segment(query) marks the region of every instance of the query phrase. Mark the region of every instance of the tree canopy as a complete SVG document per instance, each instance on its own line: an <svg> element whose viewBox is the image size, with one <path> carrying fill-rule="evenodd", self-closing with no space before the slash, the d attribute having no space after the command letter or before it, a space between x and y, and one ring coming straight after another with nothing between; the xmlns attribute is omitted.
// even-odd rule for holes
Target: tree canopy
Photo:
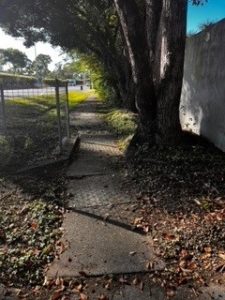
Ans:
<svg viewBox="0 0 225 300"><path fill-rule="evenodd" d="M42 79L48 75L49 71L48 66L52 61L51 57L48 55L43 54L39 54L35 59L32 64L32 68L36 76L40 79Z"/></svg>
<svg viewBox="0 0 225 300"><path fill-rule="evenodd" d="M24 69L31 63L26 54L16 49L10 48L6 48L8 49L0 49L0 64L3 66L9 64L14 72L21 73L23 69Z"/></svg>
<svg viewBox="0 0 225 300"><path fill-rule="evenodd" d="M109 87L116 99L121 99L120 103L127 107L138 111L140 122L137 133L140 142L142 138L149 140L153 143L176 143L182 136L179 118L179 106L183 74L184 53L186 36L186 21L188 0L131 0L127 1L119 0L88 0L70 1L49 0L42 2L38 0L2 0L0 6L0 24L6 32L16 36L24 36L28 46L39 40L48 41L54 45L58 45L67 50L75 50L85 56L90 56L93 66L97 64L104 80L104 85ZM205 0L191 0L192 4L197 5L203 4Z"/></svg>

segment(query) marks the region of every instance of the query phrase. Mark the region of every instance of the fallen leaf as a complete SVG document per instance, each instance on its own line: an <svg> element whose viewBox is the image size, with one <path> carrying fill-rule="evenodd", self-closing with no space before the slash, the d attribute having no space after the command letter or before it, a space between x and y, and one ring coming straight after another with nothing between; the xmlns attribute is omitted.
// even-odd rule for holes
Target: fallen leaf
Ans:
<svg viewBox="0 0 225 300"><path fill-rule="evenodd" d="M144 283L141 281L139 285L139 288L142 292L144 288Z"/></svg>
<svg viewBox="0 0 225 300"><path fill-rule="evenodd" d="M78 292L82 292L83 290L83 286L84 285L80 284L76 286L75 287L73 290L73 291Z"/></svg>
<svg viewBox="0 0 225 300"><path fill-rule="evenodd" d="M61 298L62 296L62 290L61 289L56 291L55 291L51 297L50 299L53 300L57 300Z"/></svg>
<svg viewBox="0 0 225 300"><path fill-rule="evenodd" d="M205 247L204 250L206 253L211 253L212 252L212 248L209 246L207 247Z"/></svg>
<svg viewBox="0 0 225 300"><path fill-rule="evenodd" d="M82 293L80 295L80 300L88 300L88 296L86 294Z"/></svg>
<svg viewBox="0 0 225 300"><path fill-rule="evenodd" d="M170 241L177 240L177 237L175 235L166 233L163 233L163 238L166 240Z"/></svg>
<svg viewBox="0 0 225 300"><path fill-rule="evenodd" d="M167 297L170 297L168 298L174 297L176 293L176 289L174 288L167 288L166 293Z"/></svg>
<svg viewBox="0 0 225 300"><path fill-rule="evenodd" d="M141 282L140 281L136 276L133 281L132 280L133 285L137 285Z"/></svg>
<svg viewBox="0 0 225 300"><path fill-rule="evenodd" d="M152 262L147 262L146 267L146 269L150 270L154 268L154 263Z"/></svg>
<svg viewBox="0 0 225 300"><path fill-rule="evenodd" d="M218 255L221 259L225 260L225 253L224 252L220 252Z"/></svg>
<svg viewBox="0 0 225 300"><path fill-rule="evenodd" d="M134 225L138 225L139 224L143 221L143 217L139 217L135 218L135 219L133 223Z"/></svg>
<svg viewBox="0 0 225 300"><path fill-rule="evenodd" d="M34 222L31 223L31 227L35 232L38 228L38 223Z"/></svg>
<svg viewBox="0 0 225 300"><path fill-rule="evenodd" d="M119 282L123 284L128 284L129 286L129 284L128 280L123 277L120 277Z"/></svg>

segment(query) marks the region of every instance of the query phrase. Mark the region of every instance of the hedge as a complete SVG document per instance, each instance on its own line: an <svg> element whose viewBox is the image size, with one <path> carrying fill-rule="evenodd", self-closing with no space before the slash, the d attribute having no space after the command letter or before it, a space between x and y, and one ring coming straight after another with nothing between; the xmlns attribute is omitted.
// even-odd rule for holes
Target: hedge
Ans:
<svg viewBox="0 0 225 300"><path fill-rule="evenodd" d="M43 80L41 84L35 77L30 76L16 75L4 73L0 73L0 85L2 85L4 89L18 89L35 88L43 86L41 85L55 87L56 85L56 79L50 79L48 78ZM66 86L67 82L66 80L58 80L59 86Z"/></svg>
<svg viewBox="0 0 225 300"><path fill-rule="evenodd" d="M30 76L16 75L4 73L0 73L0 84L4 86L2 87L5 89L13 89L32 88L36 86L37 86L37 79L33 77Z"/></svg>
<svg viewBox="0 0 225 300"><path fill-rule="evenodd" d="M68 82L69 81L64 80L60 80L47 78L43 80L43 83L49 86L54 86L55 88L56 84L56 80L58 82L59 86L66 86Z"/></svg>

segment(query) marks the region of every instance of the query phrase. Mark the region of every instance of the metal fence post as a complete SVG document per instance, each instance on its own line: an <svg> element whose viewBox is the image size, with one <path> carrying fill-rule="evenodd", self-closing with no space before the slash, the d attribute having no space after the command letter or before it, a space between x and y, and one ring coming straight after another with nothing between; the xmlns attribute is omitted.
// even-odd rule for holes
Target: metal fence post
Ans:
<svg viewBox="0 0 225 300"><path fill-rule="evenodd" d="M56 103L57 115L58 129L59 145L60 153L62 153L62 135L61 120L60 103L59 86L59 82L57 79L55 82L55 91Z"/></svg>
<svg viewBox="0 0 225 300"><path fill-rule="evenodd" d="M69 102L69 97L68 86L68 82L66 82L66 99L65 103L66 119L66 125L67 137L69 138L71 137L70 128L70 117Z"/></svg>
<svg viewBox="0 0 225 300"><path fill-rule="evenodd" d="M6 119L5 104L4 89L2 85L0 87L1 106L2 113L2 117L3 129L5 135L7 130Z"/></svg>

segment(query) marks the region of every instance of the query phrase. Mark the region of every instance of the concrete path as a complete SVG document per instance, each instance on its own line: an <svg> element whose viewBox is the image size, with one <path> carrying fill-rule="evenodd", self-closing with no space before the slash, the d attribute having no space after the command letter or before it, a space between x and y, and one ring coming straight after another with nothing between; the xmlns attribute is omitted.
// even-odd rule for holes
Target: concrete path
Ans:
<svg viewBox="0 0 225 300"><path fill-rule="evenodd" d="M132 300L160 300L167 299L166 291L160 286L155 285L147 276L154 270L159 271L165 269L165 264L154 254L152 238L134 232L128 225L134 217L131 210L136 201L133 190L127 189L123 182L123 178L120 172L120 161L122 156L116 145L116 138L109 133L105 124L96 112L103 105L92 98L82 104L72 116L72 123L81 134L81 144L79 153L67 172L68 181L67 190L69 195L67 205L69 212L65 214L63 226L65 233L61 242L66 246L66 250L53 263L50 267L47 274L50 279L58 277L71 278L87 277L91 280L103 275L112 275L116 274L134 276L143 276L144 284L141 288L130 285L123 284L107 292L107 297L100 297L96 294L87 299ZM174 299L220 300L225 299L225 292L215 285L202 290L198 297L193 289L184 288L180 289ZM100 293L102 288L105 295L106 290L96 282L95 289ZM72 300L80 299L79 295L74 295Z"/></svg>
<svg viewBox="0 0 225 300"><path fill-rule="evenodd" d="M149 237L136 233L126 226L128 221L123 222L121 211L122 208L127 211L126 207L131 206L136 199L132 190L126 188L123 182L119 166L122 155L116 144L116 139L107 129L105 124L96 112L102 104L91 98L80 106L72 116L72 123L78 130L81 136L81 141L80 150L76 158L67 171L68 183L67 188L69 196L67 206L71 212L65 214L63 226L65 233L62 239L63 244L68 246L65 252L61 254L60 259L56 259L50 267L47 274L50 279L58 276L66 278L73 278L78 277L84 274L91 277L104 275L149 272L149 262L154 270L160 270L165 267L163 262L158 259L153 250L152 241ZM121 292L115 291L115 299L131 299L130 296L122 296ZM116 223L108 222L108 218L119 221L120 219L121 223ZM140 299L145 299L142 291ZM136 298L137 291L133 294ZM130 223L133 216L130 216ZM124 290L126 295L128 290ZM112 211L114 215L110 215Z"/></svg>
<svg viewBox="0 0 225 300"><path fill-rule="evenodd" d="M121 274L147 272L148 270L147 266L150 261L155 271L165 267L163 262L159 261L153 252L150 238L141 235L114 225L103 222L95 218L75 213L67 213L65 217L63 226L66 230L63 240L64 244L70 243L68 249L61 255L60 260L56 260L53 264L48 274L51 277L79 277L83 272L88 276L101 276L113 274Z"/></svg>

